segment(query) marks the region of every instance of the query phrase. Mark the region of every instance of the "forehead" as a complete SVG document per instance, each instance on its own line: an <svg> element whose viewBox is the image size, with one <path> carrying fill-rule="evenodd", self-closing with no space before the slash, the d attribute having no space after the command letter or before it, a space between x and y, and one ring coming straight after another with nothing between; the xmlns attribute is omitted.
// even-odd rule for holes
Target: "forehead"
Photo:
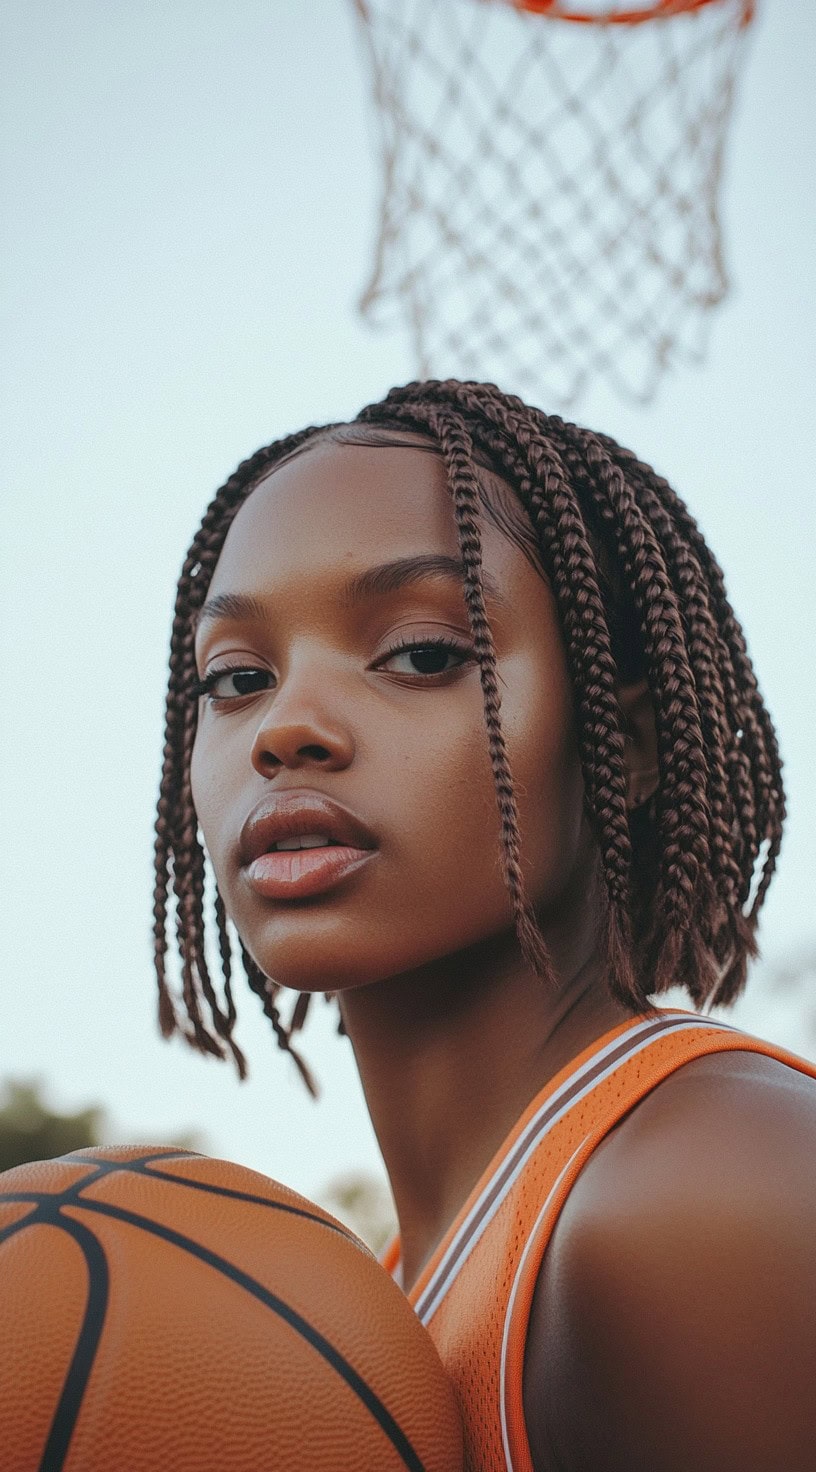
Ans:
<svg viewBox="0 0 816 1472"><path fill-rule="evenodd" d="M363 445L322 441L293 457L260 481L239 510L230 528L212 580L212 591L262 591L291 578L330 579L333 572L345 575L383 561L430 552L458 557L458 539L444 462L439 454L415 445ZM487 519L480 514L484 565L504 587L533 572L521 551ZM512 500L512 491L498 483L488 494Z"/></svg>

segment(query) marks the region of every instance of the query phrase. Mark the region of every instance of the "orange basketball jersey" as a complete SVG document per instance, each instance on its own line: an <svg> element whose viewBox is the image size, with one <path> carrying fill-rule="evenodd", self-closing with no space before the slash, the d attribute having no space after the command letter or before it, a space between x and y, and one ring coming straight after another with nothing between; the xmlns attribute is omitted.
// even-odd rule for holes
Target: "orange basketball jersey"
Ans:
<svg viewBox="0 0 816 1472"><path fill-rule="evenodd" d="M766 1041L753 1038L720 1021L685 1011L665 1009L627 1022L602 1036L563 1070L532 1101L481 1178L410 1292L409 1299L433 1338L458 1393L465 1427L466 1472L533 1472L522 1406L523 1362L532 1298L545 1249L570 1189L592 1151L634 1105L685 1062L710 1053L737 1050L763 1053L816 1078L816 1066ZM393 1242L385 1255L385 1267L399 1277L399 1241Z"/></svg>

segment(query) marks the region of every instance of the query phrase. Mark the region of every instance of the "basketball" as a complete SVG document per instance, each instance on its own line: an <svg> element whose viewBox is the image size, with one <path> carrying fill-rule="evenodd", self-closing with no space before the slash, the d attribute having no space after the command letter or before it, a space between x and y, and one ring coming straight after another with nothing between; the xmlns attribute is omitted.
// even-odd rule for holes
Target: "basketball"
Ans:
<svg viewBox="0 0 816 1472"><path fill-rule="evenodd" d="M164 1146L83 1150L54 1160L26 1164L0 1175L0 1289L4 1314L0 1350L0 1445L3 1472L216 1472L369 1472L461 1472L461 1433L454 1395L431 1340L398 1287L363 1244L327 1212L272 1180L237 1165Z"/></svg>

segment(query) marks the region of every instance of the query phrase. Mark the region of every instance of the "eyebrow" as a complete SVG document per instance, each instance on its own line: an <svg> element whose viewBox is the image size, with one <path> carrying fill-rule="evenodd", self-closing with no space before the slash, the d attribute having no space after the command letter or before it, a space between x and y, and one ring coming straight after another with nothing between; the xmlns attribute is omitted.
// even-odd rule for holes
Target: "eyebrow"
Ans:
<svg viewBox="0 0 816 1472"><path fill-rule="evenodd" d="M457 558L441 554L423 554L397 559L371 567L350 577L340 591L340 602L347 607L395 592L419 582L434 580L455 581L461 591L464 580L464 567ZM200 611L196 624L197 628L205 621L226 618L238 621L261 621L269 616L269 609L263 600L253 595L224 593L207 600ZM483 569L480 577L485 595L502 608L509 609L509 603L492 577Z"/></svg>

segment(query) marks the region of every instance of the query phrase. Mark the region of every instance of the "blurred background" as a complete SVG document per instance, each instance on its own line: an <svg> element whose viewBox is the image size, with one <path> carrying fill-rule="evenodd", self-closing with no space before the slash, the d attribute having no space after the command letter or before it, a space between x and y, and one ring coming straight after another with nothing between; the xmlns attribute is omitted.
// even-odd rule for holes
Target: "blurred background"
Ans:
<svg viewBox="0 0 816 1472"><path fill-rule="evenodd" d="M305 424L344 417L416 373L408 331L371 332L355 310L370 269L380 184L369 80L349 0L127 0L6 0L0 13L3 284L2 732L2 1035L0 1039L0 1166L96 1140L180 1141L256 1168L331 1204L379 1241L390 1210L348 1043L336 1036L333 1009L318 1007L303 1043L323 1090L312 1104L247 993L240 995L238 1040L250 1057L250 1080L157 1035L151 953L152 825L162 735L165 665L175 581L186 546L213 491L254 448ZM668 376L651 407L632 407L592 384L574 412L580 421L612 434L666 474L692 507L723 566L782 742L791 811L780 866L763 914L761 963L730 1020L816 1058L816 858L814 505L811 486L816 277L814 210L816 9L806 0L761 0L727 145L722 210L731 293L715 317L706 365Z"/></svg>

